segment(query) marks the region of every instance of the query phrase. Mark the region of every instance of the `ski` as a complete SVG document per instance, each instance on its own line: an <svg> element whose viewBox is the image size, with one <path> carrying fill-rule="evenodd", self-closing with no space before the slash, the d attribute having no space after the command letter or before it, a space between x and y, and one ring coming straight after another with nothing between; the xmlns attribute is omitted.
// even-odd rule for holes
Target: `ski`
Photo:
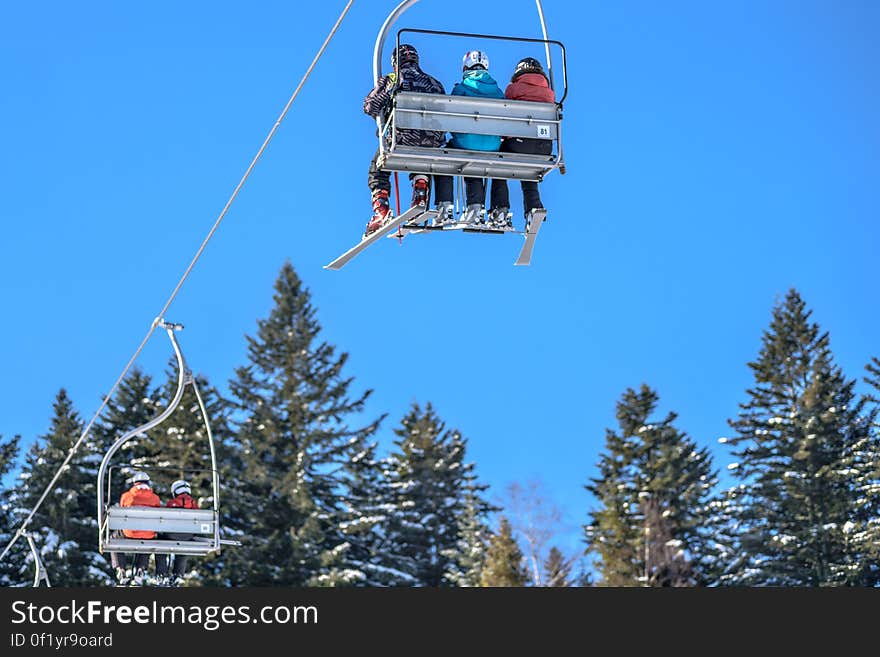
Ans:
<svg viewBox="0 0 880 657"><path fill-rule="evenodd" d="M491 227L487 225L475 225L477 226L467 225L461 228L462 232L470 233L493 234L501 234L514 233L519 232L512 228Z"/></svg>
<svg viewBox="0 0 880 657"><path fill-rule="evenodd" d="M399 226L407 223L417 218L424 218L428 220L432 219L436 212L432 210L427 210L422 206L416 206L411 208L399 216L393 218L380 228L368 236L362 238L360 242L323 268L333 270L339 270L346 264L369 246L393 231Z"/></svg>
<svg viewBox="0 0 880 657"><path fill-rule="evenodd" d="M387 238L392 239L397 239L401 240L408 235L411 235L435 231L442 231L446 228L442 226L425 225L421 224L411 224L399 226L397 232L394 232L387 235Z"/></svg>
<svg viewBox="0 0 880 657"><path fill-rule="evenodd" d="M529 265L531 260L533 250L536 238L542 224L546 217L546 209L539 209L534 212L526 228L525 237L525 241L514 265L518 266Z"/></svg>
<svg viewBox="0 0 880 657"><path fill-rule="evenodd" d="M471 224L452 223L441 226L426 226L419 224L414 225L412 224L398 227L398 231L386 236L390 239L397 239L402 240L405 236L431 232L443 232L460 231L464 233L472 233L498 235L512 233L525 235L524 231L519 231L513 228L491 227Z"/></svg>

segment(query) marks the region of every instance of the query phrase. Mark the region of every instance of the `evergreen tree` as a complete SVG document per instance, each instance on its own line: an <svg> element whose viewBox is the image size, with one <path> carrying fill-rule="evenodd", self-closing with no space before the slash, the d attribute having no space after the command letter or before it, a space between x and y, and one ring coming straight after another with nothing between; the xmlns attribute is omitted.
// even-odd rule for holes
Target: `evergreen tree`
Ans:
<svg viewBox="0 0 880 657"><path fill-rule="evenodd" d="M8 440L4 440L0 437L0 501L0 553L12 539L21 519L16 517L14 510L15 499L13 486L3 486L3 481L15 467L19 447L20 437L16 436ZM27 545L23 538L19 538L0 563L0 586L13 586L23 584L28 578L26 571ZM33 573L29 575L32 582Z"/></svg>
<svg viewBox="0 0 880 657"><path fill-rule="evenodd" d="M475 476L471 475L465 487L465 499L464 509L459 520L458 535L454 548L443 553L450 561L445 579L457 587L475 587L480 586L486 550L492 535L491 531L486 523L486 514L500 509L486 505L483 495L488 486L477 484Z"/></svg>
<svg viewBox="0 0 880 657"><path fill-rule="evenodd" d="M858 495L856 503L866 505L858 519L845 527L850 548L856 555L861 555L862 583L876 585L880 580L880 518L871 515L870 509L876 509L872 503L880 489L880 359L874 357L866 367L867 375L864 380L870 386L871 392L863 398L866 405L865 418L870 425L869 436L863 449L859 450L859 466L857 470L860 474L856 487Z"/></svg>
<svg viewBox="0 0 880 657"><path fill-rule="evenodd" d="M583 587L590 587L597 586L593 580L593 576L587 564L581 562L578 573L572 586Z"/></svg>
<svg viewBox="0 0 880 657"><path fill-rule="evenodd" d="M228 527L243 534L246 546L226 551L222 572L218 575L225 584L290 585L340 583L337 554L349 545L340 523L348 514L342 506L344 479L339 469L351 455L351 439L365 440L376 428L376 421L360 427L349 426L363 409L370 391L352 398L349 391L353 380L342 375L348 354L337 355L334 347L320 339L320 328L310 296L290 264L286 262L276 282L273 307L267 319L258 321L257 337L248 337L248 365L239 368L230 386L236 409L234 416L236 432L233 444L243 462L236 490L227 496Z"/></svg>
<svg viewBox="0 0 880 657"><path fill-rule="evenodd" d="M572 565L570 560L566 559L560 550L554 546L550 551L547 559L544 565L545 577L544 581L548 587L572 587L571 576Z"/></svg>
<svg viewBox="0 0 880 657"><path fill-rule="evenodd" d="M388 520L389 552L398 563L397 569L404 575L392 583L399 585L430 586L447 586L456 583L449 578L458 579L474 566L459 554L462 528L469 524L468 513L474 517L470 524L477 523L490 506L481 498L483 487L474 484L473 464L465 462L466 441L457 430L448 430L429 402L424 410L415 402L395 432L397 449L388 460L386 476L392 489L392 505Z"/></svg>
<svg viewBox="0 0 880 657"><path fill-rule="evenodd" d="M97 552L97 533L95 513L97 465L94 442L87 438L78 450L26 529L33 534L53 586L84 586L105 584L111 581L109 563ZM54 402L50 431L37 440L27 454L21 475L21 483L16 498L19 506L28 510L33 508L81 434L84 426L65 390L61 389Z"/></svg>
<svg viewBox="0 0 880 657"><path fill-rule="evenodd" d="M865 378L865 382L869 384L874 391L868 396L868 400L875 404L880 404L880 358L874 357L869 364L865 368L868 374Z"/></svg>
<svg viewBox="0 0 880 657"><path fill-rule="evenodd" d="M784 301L776 305L757 360L749 364L755 379L737 419L729 421L736 434L729 441L737 462L728 467L743 481L729 510L736 529L736 551L744 557L737 567L725 576L724 582L742 584L818 586L840 584L876 584L876 564L861 553L859 542L851 539L854 528L862 528L878 515L878 491L870 489L877 476L868 420L864 417L864 400L857 400L853 390L855 380L847 380L833 361L827 333L821 333L797 291L791 289Z"/></svg>
<svg viewBox="0 0 880 657"><path fill-rule="evenodd" d="M386 529L391 491L384 478L382 462L376 456L376 444L356 438L351 441L350 455L344 466L344 492L341 498L340 528L346 541L325 559L326 573L319 582L326 586L386 586L394 582L401 574L396 570L394 561L386 551Z"/></svg>
<svg viewBox="0 0 880 657"><path fill-rule="evenodd" d="M491 538L482 572L481 587L520 587L525 586L529 578L522 552L512 534L512 529L508 519L502 516L498 533Z"/></svg>
<svg viewBox="0 0 880 657"><path fill-rule="evenodd" d="M643 384L639 391L628 389L616 406L620 431L606 431L606 448L599 461L599 476L585 487L598 499L600 508L591 513L591 521L585 528L588 549L599 557L595 563L603 584L610 586L684 586L705 582L706 576L700 566L709 539L710 491L717 481L708 450L700 448L684 433L675 428L676 413L670 413L662 420L650 420L659 400L657 393Z"/></svg>

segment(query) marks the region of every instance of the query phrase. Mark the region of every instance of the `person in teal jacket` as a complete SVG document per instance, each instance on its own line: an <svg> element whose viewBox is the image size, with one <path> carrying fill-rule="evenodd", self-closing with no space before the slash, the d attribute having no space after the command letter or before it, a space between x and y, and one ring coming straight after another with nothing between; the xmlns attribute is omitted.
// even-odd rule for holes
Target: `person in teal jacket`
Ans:
<svg viewBox="0 0 880 657"><path fill-rule="evenodd" d="M454 85L451 95L494 98L504 98L504 93L489 73L489 59L485 52L473 49L464 55L462 63L463 75L462 80ZM482 178L464 177L467 207L462 217L462 223L474 224L480 222L484 213L486 190L486 181ZM449 143L451 147L469 150L486 151L499 151L501 144L501 137L497 136L466 133L452 133L452 138Z"/></svg>

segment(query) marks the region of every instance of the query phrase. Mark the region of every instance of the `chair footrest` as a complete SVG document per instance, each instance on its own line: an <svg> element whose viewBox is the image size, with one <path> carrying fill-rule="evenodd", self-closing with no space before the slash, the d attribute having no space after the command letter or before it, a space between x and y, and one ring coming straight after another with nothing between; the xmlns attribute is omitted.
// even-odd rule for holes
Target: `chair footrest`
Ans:
<svg viewBox="0 0 880 657"><path fill-rule="evenodd" d="M205 555L219 551L220 547L212 539L196 540L135 539L127 538L112 538L103 542L103 552L112 552L162 554Z"/></svg>
<svg viewBox="0 0 880 657"><path fill-rule="evenodd" d="M390 151L385 153L378 163L381 169L391 171L404 171L429 174L452 175L534 181L540 182L546 174L560 165L555 155L535 155L501 152L477 151L449 148L412 147L397 145Z"/></svg>

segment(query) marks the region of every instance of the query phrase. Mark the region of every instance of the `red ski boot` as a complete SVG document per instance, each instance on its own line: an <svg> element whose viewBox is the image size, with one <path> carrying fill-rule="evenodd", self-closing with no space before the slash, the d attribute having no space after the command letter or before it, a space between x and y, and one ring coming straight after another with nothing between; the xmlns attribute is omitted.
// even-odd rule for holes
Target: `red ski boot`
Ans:
<svg viewBox="0 0 880 657"><path fill-rule="evenodd" d="M368 236L382 227L389 217L390 213L389 196L388 190L378 190L373 193L372 206L373 204L373 214L365 229L364 237Z"/></svg>
<svg viewBox="0 0 880 657"><path fill-rule="evenodd" d="M412 207L420 205L427 208L430 193L429 180L427 176L423 175L418 175L413 178L413 186Z"/></svg>

